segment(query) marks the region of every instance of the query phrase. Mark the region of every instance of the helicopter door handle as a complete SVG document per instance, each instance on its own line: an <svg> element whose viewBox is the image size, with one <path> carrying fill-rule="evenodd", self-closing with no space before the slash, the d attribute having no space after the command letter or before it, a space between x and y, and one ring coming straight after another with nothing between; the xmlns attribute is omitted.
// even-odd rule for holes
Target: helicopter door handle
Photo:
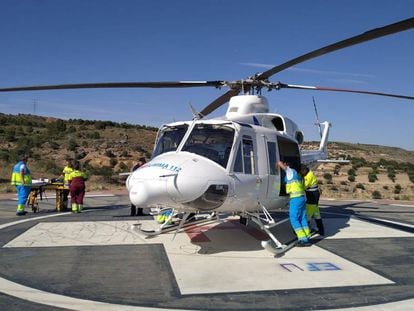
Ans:
<svg viewBox="0 0 414 311"><path fill-rule="evenodd" d="M256 178L256 183L258 184L263 182L263 180L259 177Z"/></svg>

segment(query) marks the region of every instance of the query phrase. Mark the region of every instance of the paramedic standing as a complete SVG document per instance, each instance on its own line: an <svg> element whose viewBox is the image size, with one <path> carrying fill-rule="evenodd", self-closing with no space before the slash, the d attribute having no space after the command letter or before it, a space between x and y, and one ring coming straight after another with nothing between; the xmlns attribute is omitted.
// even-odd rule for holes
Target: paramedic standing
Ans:
<svg viewBox="0 0 414 311"><path fill-rule="evenodd" d="M28 156L26 155L22 155L19 162L13 167L11 179L11 184L15 186L17 191L18 197L18 203L16 213L16 215L21 216L26 214L25 207L28 197L30 193L32 181L30 171L27 166Z"/></svg>
<svg viewBox="0 0 414 311"><path fill-rule="evenodd" d="M280 168L284 170L286 174L285 178L286 186L286 193L290 195L289 212L289 216L290 222L295 232L298 239L298 246L310 246L311 244L308 239L310 235L310 231L308 225L306 215L306 201L304 188L303 183L301 179L296 170L289 167L285 162L279 161L277 164Z"/></svg>
<svg viewBox="0 0 414 311"><path fill-rule="evenodd" d="M304 180L304 186L306 194L306 211L308 223L310 224L313 218L317 226L319 235L323 235L325 234L323 222L320 214L320 210L318 204L319 203L320 191L318 185L317 180L314 174L306 165L302 164L301 167L301 174Z"/></svg>
<svg viewBox="0 0 414 311"><path fill-rule="evenodd" d="M80 164L77 160L73 164L73 171L69 175L68 179L70 184L69 188L71 197L71 207L73 213L80 213L83 208L83 201L85 193L86 185L85 187L85 182L88 178L86 174L80 170Z"/></svg>
<svg viewBox="0 0 414 311"><path fill-rule="evenodd" d="M71 159L67 159L67 164L64 168L62 172L63 180L63 185L64 189L62 190L63 194L63 210L67 210L66 209L68 206L68 196L70 191L69 188L69 177L70 175L73 171L73 164Z"/></svg>

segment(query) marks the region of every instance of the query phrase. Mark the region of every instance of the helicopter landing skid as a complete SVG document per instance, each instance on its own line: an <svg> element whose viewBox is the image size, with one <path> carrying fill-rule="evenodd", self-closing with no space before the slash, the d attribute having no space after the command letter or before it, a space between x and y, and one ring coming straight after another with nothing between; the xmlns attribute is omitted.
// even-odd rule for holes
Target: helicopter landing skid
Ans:
<svg viewBox="0 0 414 311"><path fill-rule="evenodd" d="M276 245L272 239L269 239L269 240L261 242L262 247L276 256L274 257L279 257L283 255L286 252L295 246L296 246L297 242L297 241L292 242L289 244L281 244L281 246L276 246Z"/></svg>
<svg viewBox="0 0 414 311"><path fill-rule="evenodd" d="M287 219L276 222L266 208L261 204L262 209L262 213L245 213L246 218L256 224L270 239L265 241L261 242L262 247L273 254L277 257L282 256L286 252L292 248L297 245L297 239L290 226L288 226L289 229L285 228ZM279 235L285 236L281 239L285 242L281 242L276 236L281 236ZM286 236L286 233L290 234L292 236Z"/></svg>
<svg viewBox="0 0 414 311"><path fill-rule="evenodd" d="M184 215L183 219L174 220L173 222L167 222L160 225L157 229L153 230L148 230L142 229L142 224L140 223L135 224L131 225L131 229L147 237L154 237L161 234L173 231L178 231L183 230L191 226L212 221L216 221L216 219L211 216L208 216L204 218L198 219L194 217L189 220L187 220Z"/></svg>

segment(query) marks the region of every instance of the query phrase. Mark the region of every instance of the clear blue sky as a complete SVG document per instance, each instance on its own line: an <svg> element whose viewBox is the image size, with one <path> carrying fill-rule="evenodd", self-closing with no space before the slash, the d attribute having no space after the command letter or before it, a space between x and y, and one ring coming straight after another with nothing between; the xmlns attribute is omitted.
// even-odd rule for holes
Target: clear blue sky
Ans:
<svg viewBox="0 0 414 311"><path fill-rule="evenodd" d="M9 86L93 82L203 80L232 80L241 79L328 44L410 17L414 16L414 1L403 0L383 1L374 0L352 1L204 0L153 0L149 1L75 0L1 0L0 8L0 87ZM0 94L0 112L8 114L27 113L49 116L102 120L159 126L163 123L191 118L189 103L199 110L227 90L195 88L191 89L140 89L44 91ZM395 146L414 151L414 101L353 94L290 90L266 92L272 111L286 115L296 121L305 133L305 140L317 140L318 135L312 101L312 95L317 102L320 118L333 122L331 140ZM361 89L413 95L414 51L414 30L401 33L371 41L306 62L273 76L271 80L287 83ZM211 115L213 117L224 114L226 106Z"/></svg>

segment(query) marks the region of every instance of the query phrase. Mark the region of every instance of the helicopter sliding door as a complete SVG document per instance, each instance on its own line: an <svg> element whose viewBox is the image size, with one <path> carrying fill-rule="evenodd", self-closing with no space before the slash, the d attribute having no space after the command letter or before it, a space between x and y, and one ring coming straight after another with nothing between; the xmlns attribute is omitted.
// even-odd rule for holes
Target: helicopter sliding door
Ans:
<svg viewBox="0 0 414 311"><path fill-rule="evenodd" d="M276 167L277 162L279 159L277 137L274 132L270 133L265 131L258 135L259 159L259 176L261 181L260 198L260 203L269 210L272 210L285 205L286 197L280 197L281 181L281 176L279 171Z"/></svg>
<svg viewBox="0 0 414 311"><path fill-rule="evenodd" d="M237 210L251 210L255 207L258 207L258 201L260 200L261 186L261 181L258 175L258 157L256 137L256 133L251 128L243 127L240 132L237 143L235 144L233 162L233 168L230 172L229 176L233 178L235 193L232 199L236 201L232 206L237 206Z"/></svg>

